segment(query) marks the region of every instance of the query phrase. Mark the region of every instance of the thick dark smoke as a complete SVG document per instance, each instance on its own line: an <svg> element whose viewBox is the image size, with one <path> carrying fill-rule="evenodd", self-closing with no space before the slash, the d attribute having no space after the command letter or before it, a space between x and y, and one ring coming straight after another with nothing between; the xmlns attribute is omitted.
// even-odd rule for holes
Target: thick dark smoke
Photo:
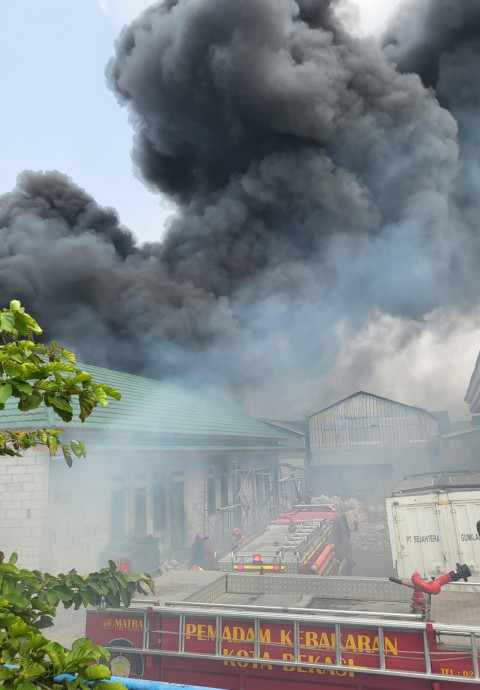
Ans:
<svg viewBox="0 0 480 690"><path fill-rule="evenodd" d="M458 327L478 305L478 239L472 225L473 158L459 150L456 121L460 120L462 145L476 130L477 103L467 99L473 116L468 126L457 116L448 84L473 56L469 42L451 43L462 33L458 26L436 27L431 43L423 52L421 35L407 45L402 37L411 36L401 23L390 32L390 44L383 52L374 42L351 37L339 23L329 0L171 0L153 6L122 32L107 73L110 86L130 114L135 133L133 160L138 172L152 190L169 195L179 207L162 242L138 247L113 211L99 208L92 198L59 173L23 173L15 190L0 199L0 296L21 298L53 335L74 347L83 359L99 364L233 390L253 411L264 414L307 413L361 387L392 397L406 393L380 365L392 350L407 352L428 328L438 333L447 317ZM444 70L445 52L455 56ZM384 338L383 354L376 348L379 336ZM413 380L401 372L398 381Z"/></svg>
<svg viewBox="0 0 480 690"><path fill-rule="evenodd" d="M477 72L475 62L475 52L478 60L478 51L480 40L480 5L477 0L416 0L404 5L387 33L384 43L388 54L396 61L399 71L404 72L414 72L420 75L424 84L431 87L437 87L441 70L455 57L465 51L471 52L469 57L459 57L466 65L468 61L471 72Z"/></svg>
<svg viewBox="0 0 480 690"><path fill-rule="evenodd" d="M183 206L164 243L162 257L180 280L190 279L216 293L229 294L258 271L294 260L305 261L317 256L336 233L375 235L382 223L402 221L409 212L405 206L423 193L443 194L456 158L455 123L421 87L417 77L402 77L387 65L377 48L348 39L336 26L327 2L294 3L282 0L250 0L225 7L224 3L188 1L153 8L124 32L117 47L117 57L110 67L110 80L121 101L129 105L138 131L133 157L149 184L173 197ZM433 135L428 142L421 135L422 127ZM316 28L322 19L330 30Z"/></svg>
<svg viewBox="0 0 480 690"><path fill-rule="evenodd" d="M478 220L480 216L480 123L480 3L476 0L423 0L419 2L410 2L405 5L390 28L384 41L386 54L395 61L400 72L417 72L426 86L433 88L441 105L449 110L455 118L459 129L460 156L458 170L451 192L451 201L454 205L453 212L467 230L468 238L460 230L457 240L470 250L469 239L478 235ZM478 294L476 281L472 281L471 272L478 263L478 254L476 246L472 257L467 251L458 257L458 274L463 277L464 289L468 291L468 283L476 301Z"/></svg>
<svg viewBox="0 0 480 690"><path fill-rule="evenodd" d="M112 246L118 258L124 259L135 251L133 235L126 229L121 227L118 216L113 209L103 209L83 190L75 186L64 176L58 174L46 175L37 175L25 172L18 179L17 193L8 194L2 197L1 214L3 228L11 227L19 216L43 219L47 225L51 220L68 229L72 236L78 236L84 233L90 233Z"/></svg>
<svg viewBox="0 0 480 690"><path fill-rule="evenodd" d="M19 298L47 329L47 335L65 339L86 360L139 372L154 366L157 374L164 370L176 373L177 362L174 348L191 343L193 352L200 351L208 344L222 340L224 332L235 332L227 310L221 301L188 283L181 286L173 282L147 247L140 250L134 246L131 233L121 226L114 210L100 208L92 198L63 175L55 172L45 174L26 172L19 176L17 188L0 198L0 226L2 230L0 249L0 290L4 304L14 295Z"/></svg>

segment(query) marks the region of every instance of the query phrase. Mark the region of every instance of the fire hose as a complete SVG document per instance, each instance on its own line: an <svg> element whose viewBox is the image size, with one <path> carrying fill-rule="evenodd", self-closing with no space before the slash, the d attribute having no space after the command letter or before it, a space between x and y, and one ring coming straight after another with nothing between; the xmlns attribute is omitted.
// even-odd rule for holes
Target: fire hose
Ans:
<svg viewBox="0 0 480 690"><path fill-rule="evenodd" d="M322 575L332 559L334 555L334 548L335 548L333 544L328 544L325 548L320 555L312 565L310 570L318 575Z"/></svg>

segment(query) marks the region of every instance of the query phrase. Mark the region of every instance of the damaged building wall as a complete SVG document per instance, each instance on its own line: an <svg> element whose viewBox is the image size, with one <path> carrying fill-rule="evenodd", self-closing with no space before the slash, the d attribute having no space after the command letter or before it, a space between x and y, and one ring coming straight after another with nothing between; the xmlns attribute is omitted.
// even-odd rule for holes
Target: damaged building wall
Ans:
<svg viewBox="0 0 480 690"><path fill-rule="evenodd" d="M133 570L153 569L166 554L184 554L199 531L206 533L216 549L223 550L231 545L231 531L234 525L240 525L246 534L252 534L272 518L278 508L277 470L279 457L271 454L264 457L246 452L233 458L211 454L205 456L166 454L159 451L155 457L144 456L140 447L135 454L115 454L115 469L112 474L112 456L98 454L93 446L86 462L78 463L73 472L62 465L61 458L52 473L50 491L50 530L49 555L44 567L62 571L74 566L83 570L98 568L109 559L129 558Z"/></svg>
<svg viewBox="0 0 480 690"><path fill-rule="evenodd" d="M231 529L236 526L240 527L246 535L253 536L275 517L280 510L291 506L295 501L284 504L281 487L282 467L278 456L270 452L260 453L257 449L257 453L230 456L217 463L218 473L215 473L215 464L211 463L206 469L205 480L205 529L222 551L228 549L232 543Z"/></svg>

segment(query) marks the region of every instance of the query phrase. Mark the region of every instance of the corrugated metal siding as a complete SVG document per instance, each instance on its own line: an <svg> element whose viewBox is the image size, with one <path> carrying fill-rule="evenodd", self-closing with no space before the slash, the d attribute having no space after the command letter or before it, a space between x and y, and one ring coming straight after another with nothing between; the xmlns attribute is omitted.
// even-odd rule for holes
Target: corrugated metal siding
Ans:
<svg viewBox="0 0 480 690"><path fill-rule="evenodd" d="M413 448L431 445L439 434L438 422L423 410L407 406L375 396L361 393L314 415L309 418L310 445L311 451L337 451L341 450L354 451L373 447L382 448Z"/></svg>

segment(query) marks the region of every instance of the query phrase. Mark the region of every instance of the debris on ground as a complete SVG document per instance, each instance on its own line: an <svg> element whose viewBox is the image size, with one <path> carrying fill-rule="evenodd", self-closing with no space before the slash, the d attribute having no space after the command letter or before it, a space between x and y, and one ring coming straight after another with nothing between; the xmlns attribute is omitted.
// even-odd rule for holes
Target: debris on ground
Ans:
<svg viewBox="0 0 480 690"><path fill-rule="evenodd" d="M381 551L386 550L390 551L390 544L387 520L386 510L384 506L367 505L363 504L353 497L343 499L337 496L327 496L323 495L312 499L312 503L321 504L334 504L344 512L351 531L358 525L358 530L351 532L351 541L354 548L364 551L375 550Z"/></svg>

